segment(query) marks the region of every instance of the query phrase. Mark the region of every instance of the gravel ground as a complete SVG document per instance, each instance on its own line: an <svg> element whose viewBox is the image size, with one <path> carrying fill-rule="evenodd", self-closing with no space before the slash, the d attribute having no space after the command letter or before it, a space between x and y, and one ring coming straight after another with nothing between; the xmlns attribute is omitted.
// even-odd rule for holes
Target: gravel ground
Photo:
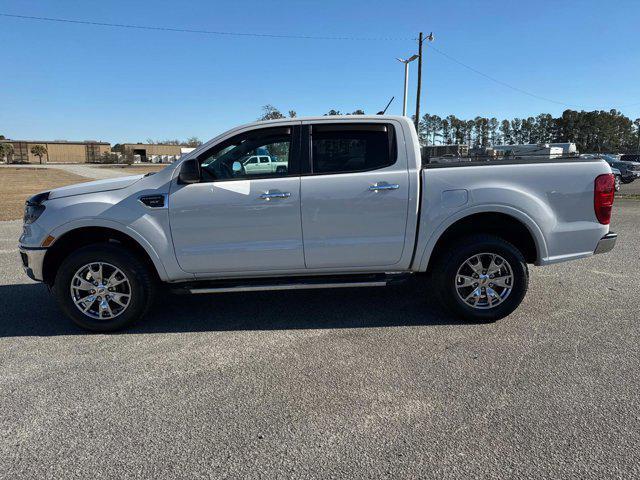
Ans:
<svg viewBox="0 0 640 480"><path fill-rule="evenodd" d="M132 173L124 172L120 169L116 168L102 168L85 164L61 164L57 165L50 165L49 168L55 168L79 175L98 180L118 177L132 175Z"/></svg>
<svg viewBox="0 0 640 480"><path fill-rule="evenodd" d="M86 164L54 164L40 165L18 164L12 164L5 166L0 166L0 173L2 168L47 169L58 169L81 176L86 177L88 181L106 179L136 174L117 168L103 168Z"/></svg>
<svg viewBox="0 0 640 480"><path fill-rule="evenodd" d="M158 302L144 323L117 335L94 335L77 329L61 315L44 287L28 281L17 264L15 245L20 222L0 222L0 478L350 478L640 478L640 339L638 286L640 282L640 201L622 200L615 207L613 227L621 235L613 252L581 261L531 270L530 292L516 314L492 325L466 325L441 315L424 297L418 285L381 289L234 294L221 296L167 297Z"/></svg>

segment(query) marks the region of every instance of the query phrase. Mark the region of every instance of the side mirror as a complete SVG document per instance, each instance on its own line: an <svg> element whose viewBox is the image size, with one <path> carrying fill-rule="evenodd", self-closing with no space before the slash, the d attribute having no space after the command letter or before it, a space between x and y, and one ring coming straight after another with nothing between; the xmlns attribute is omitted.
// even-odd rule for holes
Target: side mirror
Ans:
<svg viewBox="0 0 640 480"><path fill-rule="evenodd" d="M232 165L232 170L234 174L238 174L241 173L243 168L241 163L238 161L234 161Z"/></svg>
<svg viewBox="0 0 640 480"><path fill-rule="evenodd" d="M200 182L200 171L198 161L195 159L191 159L186 161L181 165L179 174L178 179L178 184L191 184Z"/></svg>

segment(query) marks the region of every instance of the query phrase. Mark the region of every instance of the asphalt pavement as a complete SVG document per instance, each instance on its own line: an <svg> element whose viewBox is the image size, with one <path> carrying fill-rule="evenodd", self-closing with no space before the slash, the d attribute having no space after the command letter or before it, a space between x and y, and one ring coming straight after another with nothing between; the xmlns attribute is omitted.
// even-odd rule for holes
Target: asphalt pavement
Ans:
<svg viewBox="0 0 640 480"><path fill-rule="evenodd" d="M541 268L532 267L530 291L515 314L491 325L468 325L443 315L433 306L423 285L411 284L385 289L244 293L209 296L163 296L143 323L116 335L86 334L62 315L44 287L25 278L18 263L16 245L21 222L0 222L0 478L346 478L640 478L640 294L640 201L617 200L612 228L620 234L615 251L580 261Z"/></svg>
<svg viewBox="0 0 640 480"><path fill-rule="evenodd" d="M618 195L627 195L640 196L640 178L628 184L622 184Z"/></svg>

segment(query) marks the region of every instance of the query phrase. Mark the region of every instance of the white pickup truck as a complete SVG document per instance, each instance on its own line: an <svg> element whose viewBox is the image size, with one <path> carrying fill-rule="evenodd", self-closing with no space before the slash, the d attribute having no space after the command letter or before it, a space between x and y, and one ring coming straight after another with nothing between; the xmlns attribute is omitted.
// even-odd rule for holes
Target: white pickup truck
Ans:
<svg viewBox="0 0 640 480"><path fill-rule="evenodd" d="M116 330L143 316L162 282L177 291L191 294L242 291L381 286L413 276L423 276L430 286L423 295L439 299L454 317L475 321L494 321L511 313L521 303L528 286L527 264L544 265L586 257L611 250L617 238L609 229L615 182L608 163L597 159L473 162L422 166L417 134L409 118L390 116L351 116L277 120L240 126L217 137L156 174L90 182L39 193L27 200L20 249L24 269L31 278L49 284L61 307L78 325L96 331ZM258 175L248 173L240 160L264 151L277 152L286 169Z"/></svg>
<svg viewBox="0 0 640 480"><path fill-rule="evenodd" d="M286 173L288 164L287 162L267 155L253 155L242 162L244 172L248 175L259 175L267 173Z"/></svg>

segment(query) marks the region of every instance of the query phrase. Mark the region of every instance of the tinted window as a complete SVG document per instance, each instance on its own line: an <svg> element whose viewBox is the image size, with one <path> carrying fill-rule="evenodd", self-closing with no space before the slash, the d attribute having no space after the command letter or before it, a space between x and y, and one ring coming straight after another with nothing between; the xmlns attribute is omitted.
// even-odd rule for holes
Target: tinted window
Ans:
<svg viewBox="0 0 640 480"><path fill-rule="evenodd" d="M395 162L394 148L390 148L395 142L391 137L393 127L380 124L361 125L357 124L353 126L344 124L336 126L324 125L312 127L312 155L313 173L332 173L366 171L385 167Z"/></svg>
<svg viewBox="0 0 640 480"><path fill-rule="evenodd" d="M269 163L269 157L260 157L260 163Z"/></svg>
<svg viewBox="0 0 640 480"><path fill-rule="evenodd" d="M249 178L257 175L264 176L284 176L288 174L291 145L291 128L273 128L252 131L232 138L214 147L199 158L203 181ZM277 156L280 163L277 169L273 171L258 166L258 155ZM261 157L261 162L269 163L268 157Z"/></svg>

